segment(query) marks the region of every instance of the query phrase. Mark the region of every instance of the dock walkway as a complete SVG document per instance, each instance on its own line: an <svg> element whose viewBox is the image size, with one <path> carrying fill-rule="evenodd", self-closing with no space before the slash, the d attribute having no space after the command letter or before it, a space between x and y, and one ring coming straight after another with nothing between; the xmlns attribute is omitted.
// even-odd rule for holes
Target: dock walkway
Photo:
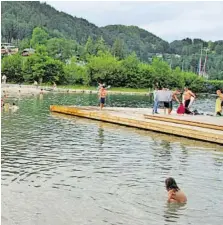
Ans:
<svg viewBox="0 0 223 225"><path fill-rule="evenodd" d="M148 130L174 135L195 139L205 141L211 142L219 144L223 144L223 118L220 117L204 116L197 115L195 116L188 115L180 116L173 113L173 115L168 115L158 114L152 115L152 110L147 108L132 108L110 107L105 108L101 111L98 107L62 106L53 105L49 107L51 111L66 114L97 120L111 123L133 127Z"/></svg>

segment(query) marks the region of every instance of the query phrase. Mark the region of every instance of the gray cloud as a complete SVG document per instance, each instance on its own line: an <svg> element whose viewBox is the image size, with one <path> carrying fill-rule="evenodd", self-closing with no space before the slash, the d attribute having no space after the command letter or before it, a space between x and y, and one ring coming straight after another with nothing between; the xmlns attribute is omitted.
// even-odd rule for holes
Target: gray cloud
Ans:
<svg viewBox="0 0 223 225"><path fill-rule="evenodd" d="M112 2L90 1L91 2L84 1L62 2L51 1L46 2L60 11L63 11L74 16L84 18L98 26L104 26L112 24L135 25L147 30L164 39L170 41L187 37L194 38L201 38L205 40L223 40L223 24L222 20L223 10L223 2L142 2L138 1L132 2L110 1Z"/></svg>

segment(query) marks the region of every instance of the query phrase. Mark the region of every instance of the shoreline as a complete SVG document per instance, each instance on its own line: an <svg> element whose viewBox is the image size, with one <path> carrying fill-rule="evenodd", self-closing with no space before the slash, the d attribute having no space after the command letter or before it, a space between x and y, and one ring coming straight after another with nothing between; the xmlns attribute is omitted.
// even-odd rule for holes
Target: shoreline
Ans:
<svg viewBox="0 0 223 225"><path fill-rule="evenodd" d="M81 90L81 87L76 89L70 88L66 88L58 87L54 89L50 86L39 86L29 85L9 84L1 84L1 89L2 95L3 97L3 91L6 91L7 95L9 95L9 97L13 97L18 95L18 93L22 95L35 95L40 93L41 89L43 89L43 93L81 93L92 94L96 94L99 92L98 91L95 87L95 90L90 89L92 88L92 87L88 89L82 88ZM107 93L110 94L132 95L139 95L144 96L148 96L153 93L151 92L145 92L141 91L137 92L133 91L123 91L111 90L107 90Z"/></svg>
<svg viewBox="0 0 223 225"><path fill-rule="evenodd" d="M97 88L91 87L90 86L88 90L85 86L79 86L71 88L66 88L66 86L61 87L61 86L57 87L54 90L52 86L46 86L44 85L40 86L28 85L12 84L8 83L10 84L1 84L1 97L3 97L3 91L6 91L7 97L17 97L18 95L23 96L32 95L36 95L40 94L41 89L43 89L43 93L79 93L94 94L98 94L98 92ZM135 91L127 88L128 91L120 90L116 90L108 89L107 92L108 94L121 95L130 95L147 96L151 96L153 93L153 91L143 91L143 89L139 89L139 91ZM216 94L206 93L199 93L199 95L203 95L216 96Z"/></svg>

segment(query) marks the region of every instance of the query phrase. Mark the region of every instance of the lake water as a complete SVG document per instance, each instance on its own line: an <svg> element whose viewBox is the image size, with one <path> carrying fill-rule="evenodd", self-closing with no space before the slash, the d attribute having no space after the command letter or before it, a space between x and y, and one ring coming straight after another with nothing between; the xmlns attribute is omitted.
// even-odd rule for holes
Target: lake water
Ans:
<svg viewBox="0 0 223 225"><path fill-rule="evenodd" d="M130 225L159 224L223 225L223 150L222 146L156 133L74 117L49 112L49 104L84 105L97 105L97 99L96 95L72 94L50 94L45 96L27 97L10 101L15 101L19 106L18 112L2 112L2 148L1 152L2 174L2 224L33 225L68 225L90 224L94 225L107 224L121 224ZM173 176L181 189L185 192L188 198L187 204L183 205L167 204L167 194L165 190L164 181L169 176ZM147 96L126 96L108 96L108 106L148 107L152 105ZM199 99L196 104L196 109L212 111L214 99Z"/></svg>

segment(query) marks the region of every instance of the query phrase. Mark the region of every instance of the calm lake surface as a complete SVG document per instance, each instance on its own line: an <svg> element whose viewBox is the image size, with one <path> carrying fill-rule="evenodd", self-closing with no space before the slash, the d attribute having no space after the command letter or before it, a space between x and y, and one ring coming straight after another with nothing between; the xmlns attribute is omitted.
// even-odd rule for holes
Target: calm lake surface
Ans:
<svg viewBox="0 0 223 225"><path fill-rule="evenodd" d="M33 225L77 225L88 224L95 225L108 224L141 225L160 224L223 225L223 147L217 145L120 126L48 112L50 104L83 105L97 105L97 95L73 94L49 94L44 96L24 97L14 100L9 98L9 102L15 101L19 108L16 112L2 112L2 148L1 152L2 174L2 224ZM165 190L164 181L168 176L174 177L180 187L187 195L189 202L185 205L166 204L167 194ZM108 106L150 107L151 103L147 96L131 96L108 96ZM196 101L196 109L209 112L214 110L214 98L204 98Z"/></svg>

